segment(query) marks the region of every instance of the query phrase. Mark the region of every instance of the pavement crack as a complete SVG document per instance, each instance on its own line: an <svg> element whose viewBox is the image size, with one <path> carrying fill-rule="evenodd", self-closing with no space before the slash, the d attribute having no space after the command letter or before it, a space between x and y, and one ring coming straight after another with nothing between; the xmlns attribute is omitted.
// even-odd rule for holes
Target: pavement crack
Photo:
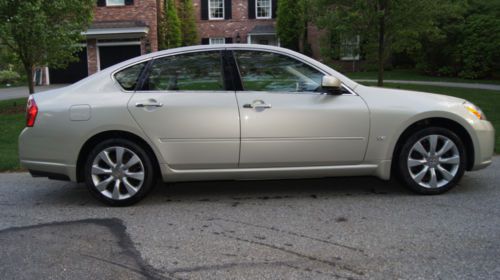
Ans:
<svg viewBox="0 0 500 280"><path fill-rule="evenodd" d="M288 266L291 265L287 262L275 261L277 262L266 261L262 262L238 262L221 264L207 265L194 266L190 267L185 267L170 269L169 272L174 273L186 273L215 270L228 269L238 267L244 267L244 268L260 266Z"/></svg>
<svg viewBox="0 0 500 280"><path fill-rule="evenodd" d="M86 257L94 259L100 261L110 264L126 269L144 277L151 280L152 276L148 274L146 274L142 271L128 266L124 264L105 259L90 255L86 254L80 253L80 255ZM158 275L154 275L157 276L152 278L157 279L170 279L172 278L168 278Z"/></svg>
<svg viewBox="0 0 500 280"><path fill-rule="evenodd" d="M364 273L344 265L336 263L332 261L327 260L305 254L285 248L270 244L258 241L251 240L235 236L228 235L223 232L217 234L226 238L231 239L242 242L248 243L254 245L258 245L266 247L286 253L290 254L312 261L321 263L335 268L339 268L350 273L354 274L358 276L363 276ZM339 275L338 277L349 278L349 277Z"/></svg>
<svg viewBox="0 0 500 280"><path fill-rule="evenodd" d="M358 248L336 242L331 241L322 239L291 231L287 230L280 229L275 227L271 227L267 226L254 224L246 222L235 220L224 218L210 218L209 220L216 220L243 225L259 228L270 230L276 232L283 234L286 234L315 241L344 248L363 254L364 256L368 256L363 249Z"/></svg>

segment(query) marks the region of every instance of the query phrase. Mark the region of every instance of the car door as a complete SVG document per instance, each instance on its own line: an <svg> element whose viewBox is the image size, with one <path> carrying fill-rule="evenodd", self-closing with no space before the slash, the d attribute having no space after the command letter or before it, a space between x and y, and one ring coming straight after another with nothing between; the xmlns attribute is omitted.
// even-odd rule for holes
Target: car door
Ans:
<svg viewBox="0 0 500 280"><path fill-rule="evenodd" d="M128 107L132 115L151 140L158 146L166 162L171 168L180 169L236 168L238 164L240 134L238 109L234 90L227 90L220 51L205 51L192 53L173 55L155 59L150 66L142 88L135 93L129 102Z"/></svg>
<svg viewBox="0 0 500 280"><path fill-rule="evenodd" d="M263 51L234 50L234 55L240 74L243 90L237 92L241 123L241 141L240 168L265 167L324 166L358 164L363 160L367 145L369 130L369 114L367 106L359 96L345 89L342 95L332 95L319 92L321 81L324 74L316 68L294 58L278 53Z"/></svg>

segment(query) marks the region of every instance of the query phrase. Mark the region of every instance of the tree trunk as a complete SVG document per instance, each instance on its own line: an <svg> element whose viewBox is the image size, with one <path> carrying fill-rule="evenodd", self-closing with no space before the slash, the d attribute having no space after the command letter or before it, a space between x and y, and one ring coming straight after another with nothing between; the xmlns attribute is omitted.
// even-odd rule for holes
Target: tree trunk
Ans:
<svg viewBox="0 0 500 280"><path fill-rule="evenodd" d="M34 67L30 65L24 65L25 70L27 78L28 85L29 91L30 95L31 94L35 93L34 84L34 73L33 69Z"/></svg>
<svg viewBox="0 0 500 280"><path fill-rule="evenodd" d="M382 87L384 83L383 81L384 77L384 65L385 59L384 55L385 43L385 19L386 15L385 6L385 0L379 0L379 12L382 12L382 17L381 15L379 19L378 50L378 79L377 86Z"/></svg>

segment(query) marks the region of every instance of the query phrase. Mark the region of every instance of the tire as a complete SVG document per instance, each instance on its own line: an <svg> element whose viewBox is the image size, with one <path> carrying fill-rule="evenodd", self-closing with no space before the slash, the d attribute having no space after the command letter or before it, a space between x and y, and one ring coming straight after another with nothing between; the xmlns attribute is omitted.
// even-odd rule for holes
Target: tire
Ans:
<svg viewBox="0 0 500 280"><path fill-rule="evenodd" d="M466 154L464 145L460 138L453 132L445 128L439 127L429 127L416 132L405 141L397 158L398 170L403 183L416 193L430 195L443 193L454 187L462 177L465 171L466 161Z"/></svg>
<svg viewBox="0 0 500 280"><path fill-rule="evenodd" d="M93 148L88 157L85 164L85 182L91 194L104 203L111 206L128 206L136 203L146 196L156 184L156 176L152 156L140 146L134 142L124 139L109 139L100 143Z"/></svg>

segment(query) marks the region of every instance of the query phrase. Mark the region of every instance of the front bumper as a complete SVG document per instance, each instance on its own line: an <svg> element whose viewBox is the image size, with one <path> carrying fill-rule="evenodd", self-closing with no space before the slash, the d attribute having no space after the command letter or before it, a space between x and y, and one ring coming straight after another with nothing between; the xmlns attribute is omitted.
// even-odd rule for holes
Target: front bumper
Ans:
<svg viewBox="0 0 500 280"><path fill-rule="evenodd" d="M474 131L476 135L475 156L474 164L471 170L478 170L484 168L488 166L492 163L492 158L494 153L495 143L495 130L492 124L488 121L481 121L476 123L474 127Z"/></svg>

